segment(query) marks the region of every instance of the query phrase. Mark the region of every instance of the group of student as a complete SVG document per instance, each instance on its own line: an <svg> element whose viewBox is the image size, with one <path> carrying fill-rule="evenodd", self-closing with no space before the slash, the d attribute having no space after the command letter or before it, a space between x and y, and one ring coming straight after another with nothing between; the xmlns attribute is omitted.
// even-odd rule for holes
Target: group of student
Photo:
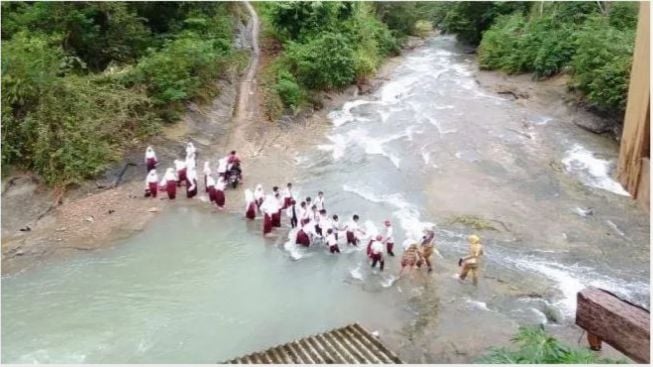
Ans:
<svg viewBox="0 0 653 367"><path fill-rule="evenodd" d="M269 235L275 227L281 227L281 218L284 211L292 229L290 238L296 245L307 247L314 245L326 245L331 254L340 254L339 237L344 234L343 242L348 246L358 246L366 235L365 230L359 225L360 217L354 213L350 220L342 224L337 214L328 217L323 191L319 191L314 199L309 196L298 203L293 192L292 183L288 183L282 194L277 186L272 187L272 193L265 195L262 185L258 184L253 193L250 189L245 190L245 217L250 220L255 220L258 214L263 216L262 231L264 236ZM434 227L430 226L424 229L420 240L407 239L403 244L404 250L401 260L400 276L406 271L412 271L426 265L427 271L432 272L432 256L434 252L441 257L434 244L435 234ZM367 243L366 254L373 269L378 265L382 272L385 266L386 255L393 257L395 244L393 227L390 219L383 222L383 233L371 237ZM483 252L478 236L470 235L470 255L459 260L460 272L459 277L462 281L471 273L474 284L477 284L478 268L478 261Z"/></svg>
<svg viewBox="0 0 653 367"><path fill-rule="evenodd" d="M147 147L145 154L145 164L148 172L145 182L145 197L156 198L159 190L166 191L168 198L174 200L176 197L178 187L185 186L187 198L192 198L196 196L198 191L197 156L197 151L192 142L186 144L186 152L185 159L174 159L174 167L167 168L161 181L156 168L159 163L154 149L150 146ZM209 160L205 161L203 169L205 190L208 194L211 203L215 203L219 209L224 209L226 198L224 192L227 185L227 174L234 165L240 166L240 160L236 154L236 151L231 151L227 156L218 160L217 175L213 175Z"/></svg>
<svg viewBox="0 0 653 367"><path fill-rule="evenodd" d="M289 220L295 244L305 247L322 244L327 246L331 254L340 253L339 236L344 234L343 242L348 246L358 246L366 235L366 231L359 225L360 217L355 213L350 220L342 225L337 214L328 216L323 192L319 191L315 198L307 197L299 202L295 198L292 183L288 183L282 194L278 186L274 186L271 193L266 195L262 185L257 185L253 193L251 189L245 189L245 217L250 220L255 220L258 215L263 215L262 230L264 236L270 235L274 228L281 228L281 217L284 212ZM152 147L148 145L145 155L145 162L148 172L145 184L145 196L156 198L158 190L165 190L170 200L175 199L177 187L185 186L187 199L197 195L197 172L196 168L197 150L190 141L186 146L186 155L184 160L174 160L174 167L169 167L160 181L156 169L159 162ZM441 257L434 245L435 233L433 227L426 227L420 240L408 239L403 243L404 251L401 258L400 276L406 271L412 271L426 265L428 273L433 270L431 257L434 252ZM234 150L229 155L219 160L216 178L212 173L209 161L205 161L203 170L205 190L211 203L215 203L219 209L223 209L226 201L224 191L227 185L227 174L233 165L240 166L240 160ZM390 219L383 222L383 233L371 237L367 243L366 254L373 269L378 265L380 270L384 271L386 256L394 257L394 230ZM461 270L458 276L463 281L470 273L474 284L477 283L480 258L483 254L483 247L478 236L472 234L468 239L470 243L469 255L460 259L458 264Z"/></svg>

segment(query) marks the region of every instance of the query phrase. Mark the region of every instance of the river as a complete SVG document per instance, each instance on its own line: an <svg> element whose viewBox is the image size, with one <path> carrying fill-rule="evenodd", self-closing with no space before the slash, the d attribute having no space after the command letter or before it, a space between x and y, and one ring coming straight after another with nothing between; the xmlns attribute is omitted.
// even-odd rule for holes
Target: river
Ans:
<svg viewBox="0 0 653 367"><path fill-rule="evenodd" d="M359 213L369 233L374 233L385 218L395 222L397 246L428 224L436 224L437 244L444 259L436 259L435 271L397 280L398 259L388 259L386 272L371 271L362 251L344 246L342 255L331 255L323 248L300 249L286 242L287 234L265 239L260 236L260 221L246 222L242 217L241 192L228 193L229 211L218 213L204 202L179 200L141 233L113 247L41 265L40 269L2 277L2 363L212 363L356 321L376 332L407 362L472 362L490 345L505 344L518 325L545 324L552 330L572 333L576 292L588 285L601 286L649 308L649 216L637 207L611 176L619 148L613 141L585 132L543 109L519 105L477 85L472 56L464 54L452 37L437 37L405 55L386 83L375 93L352 100L329 114L333 126L323 139L294 158L297 176L291 178L302 197L324 190L327 209L345 219ZM487 249L479 288L455 280L458 258L466 253L466 236L478 232ZM479 231L459 222L466 220L495 227ZM263 182L267 187L285 182Z"/></svg>

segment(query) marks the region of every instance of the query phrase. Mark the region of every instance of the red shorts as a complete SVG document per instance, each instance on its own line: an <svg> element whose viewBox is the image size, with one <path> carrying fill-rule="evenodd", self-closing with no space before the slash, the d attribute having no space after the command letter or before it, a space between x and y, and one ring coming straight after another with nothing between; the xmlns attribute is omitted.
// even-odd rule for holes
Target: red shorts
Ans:
<svg viewBox="0 0 653 367"><path fill-rule="evenodd" d="M265 235L271 232L272 230L272 223L270 215L269 216L266 212L264 215L263 226L263 234Z"/></svg>
<svg viewBox="0 0 653 367"><path fill-rule="evenodd" d="M248 207L248 208L246 212L246 218L250 219L251 220L255 219L256 215L256 206L255 202L251 202Z"/></svg>
<svg viewBox="0 0 653 367"><path fill-rule="evenodd" d="M178 186L182 184L182 183L187 184L188 184L187 181L186 168L177 171L178 177L178 182L177 180Z"/></svg>
<svg viewBox="0 0 653 367"><path fill-rule="evenodd" d="M148 185L149 193L152 198L156 198L158 189L158 184L155 182L149 182Z"/></svg>
<svg viewBox="0 0 653 367"><path fill-rule="evenodd" d="M347 231L346 234L347 243L352 245L356 246L358 242L358 240L353 232L349 231Z"/></svg>
<svg viewBox="0 0 653 367"><path fill-rule="evenodd" d="M225 196L223 191L215 189L215 201L218 207L222 208L225 204Z"/></svg>
<svg viewBox="0 0 653 367"><path fill-rule="evenodd" d="M148 174L150 170L155 169L157 162L155 158L148 158L146 163L147 167L147 168Z"/></svg>
<svg viewBox="0 0 653 367"><path fill-rule="evenodd" d="M177 186L176 182L172 181L168 181L167 183L166 181L166 189L169 199L175 199L176 195L176 190Z"/></svg>
<svg viewBox="0 0 653 367"><path fill-rule="evenodd" d="M310 239L308 235L302 230L299 230L297 234L296 240L296 244L303 245L301 246L309 247L310 245Z"/></svg>

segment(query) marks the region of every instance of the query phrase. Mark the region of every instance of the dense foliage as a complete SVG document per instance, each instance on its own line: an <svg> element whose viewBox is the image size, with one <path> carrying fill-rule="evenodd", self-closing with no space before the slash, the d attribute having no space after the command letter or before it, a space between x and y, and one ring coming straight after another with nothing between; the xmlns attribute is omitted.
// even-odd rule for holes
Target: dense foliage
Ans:
<svg viewBox="0 0 653 367"><path fill-rule="evenodd" d="M376 3L354 2L299 2L260 3L256 5L262 13L267 36L278 41L282 46L282 51L268 68L264 77L266 88L265 104L270 116L275 117L285 108L298 109L303 103L314 101L311 96L314 91L340 89L354 82L361 82L373 73L386 56L398 53L402 38L408 35L425 34L430 28L417 2L382 2Z"/></svg>
<svg viewBox="0 0 653 367"><path fill-rule="evenodd" d="M480 67L488 69L497 69L512 73L533 72L536 78L549 77L561 72L569 72L572 76L570 86L582 92L590 104L604 111L622 113L625 108L639 4L630 2L538 2L534 3L518 2L457 2L453 3L441 3L431 14L431 18L442 30L458 34L461 39L479 45L478 53Z"/></svg>
<svg viewBox="0 0 653 367"><path fill-rule="evenodd" d="M236 56L231 47L236 5L227 3L77 2L37 2L29 3L3 2L2 8L2 163L4 168L10 165L34 170L49 183L63 186L78 182L99 172L113 159L119 156L120 150L135 139L141 139L156 132L161 122L174 120L183 102L215 93L214 80Z"/></svg>
<svg viewBox="0 0 653 367"><path fill-rule="evenodd" d="M518 347L515 349L499 348L492 348L488 354L477 362L491 364L600 364L598 363L606 364L625 363L625 361L617 361L605 358L601 358L588 349L573 348L563 344L547 333L543 327L522 327L513 339L513 343Z"/></svg>

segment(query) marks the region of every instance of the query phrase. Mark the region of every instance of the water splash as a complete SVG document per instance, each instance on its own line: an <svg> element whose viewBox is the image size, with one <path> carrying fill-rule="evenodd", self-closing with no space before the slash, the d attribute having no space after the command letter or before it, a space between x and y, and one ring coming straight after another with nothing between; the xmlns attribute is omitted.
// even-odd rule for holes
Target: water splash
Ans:
<svg viewBox="0 0 653 367"><path fill-rule="evenodd" d="M596 158L593 153L579 144L575 144L571 149L567 151L565 156L562 161L566 171L578 177L580 181L586 185L608 191L620 195L629 196L629 193L617 182L609 175L613 164L611 161Z"/></svg>

